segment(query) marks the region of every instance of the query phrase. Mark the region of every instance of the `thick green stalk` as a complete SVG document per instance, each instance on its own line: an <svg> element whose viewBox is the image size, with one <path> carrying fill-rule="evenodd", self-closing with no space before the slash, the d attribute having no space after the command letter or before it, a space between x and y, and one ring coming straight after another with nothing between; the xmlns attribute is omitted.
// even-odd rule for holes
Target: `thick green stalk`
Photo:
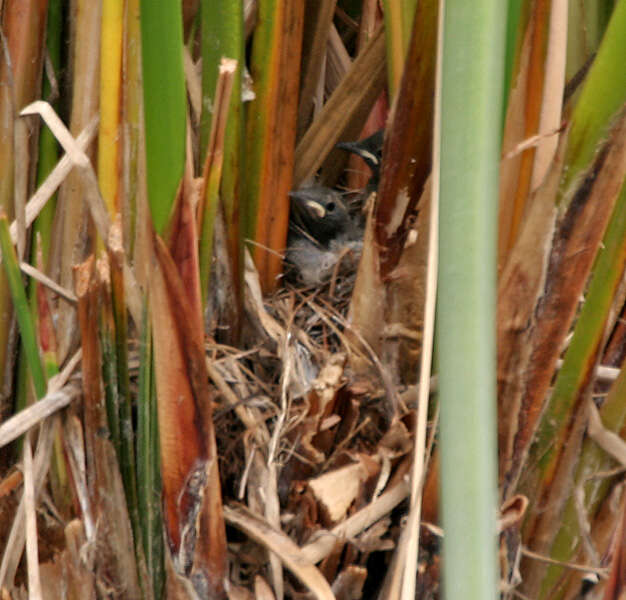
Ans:
<svg viewBox="0 0 626 600"><path fill-rule="evenodd" d="M183 65L182 19L180 3L173 0L165 0L158 2L151 0L141 0L142 63L143 75L145 129L148 200L154 226L157 233L162 234L169 221L176 195L182 180L185 157L186 99Z"/></svg>
<svg viewBox="0 0 626 600"><path fill-rule="evenodd" d="M440 381L442 478L442 514L444 530L444 589L446 598L480 599L497 598L498 567L496 547L496 417L495 332L496 261L496 210L500 131L499 115L501 108L503 72L505 5L498 0L485 0L469 3L464 0L449 0L445 3L441 109L440 219L438 313L438 358Z"/></svg>

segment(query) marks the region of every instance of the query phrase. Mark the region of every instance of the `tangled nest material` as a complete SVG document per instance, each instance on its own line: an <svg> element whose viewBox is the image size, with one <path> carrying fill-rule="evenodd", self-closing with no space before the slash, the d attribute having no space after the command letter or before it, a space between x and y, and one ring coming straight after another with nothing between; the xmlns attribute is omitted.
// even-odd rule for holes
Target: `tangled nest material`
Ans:
<svg viewBox="0 0 626 600"><path fill-rule="evenodd" d="M250 589L268 576L276 593L283 589L289 598L308 597L297 578L303 580L296 567L283 580L278 563L268 559L268 550L276 551L275 539L257 521L259 516L285 536L280 536L279 550L318 564L337 598L371 597L381 587L380 572L390 570L394 548L399 542L402 520L407 511L408 479L414 415L407 405L414 403L415 389L393 390L401 410L396 413L382 366L348 324L347 315L356 269L338 267L328 283L314 289L288 283L269 300L262 297L256 273L250 260L246 269L247 313L258 340L245 352L217 345L207 346L209 374L219 392L215 421L227 522L248 535L231 544L231 584ZM370 374L366 377L356 375L350 365L355 355L370 362Z"/></svg>

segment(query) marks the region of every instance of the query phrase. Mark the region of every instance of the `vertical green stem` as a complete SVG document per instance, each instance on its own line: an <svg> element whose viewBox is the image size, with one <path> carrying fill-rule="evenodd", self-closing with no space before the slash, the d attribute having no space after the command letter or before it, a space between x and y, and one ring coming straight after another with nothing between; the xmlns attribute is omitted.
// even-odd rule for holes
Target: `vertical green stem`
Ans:
<svg viewBox="0 0 626 600"><path fill-rule="evenodd" d="M160 499L161 493L158 422L156 404L156 395L153 371L152 339L147 302L144 308L140 345L140 359L137 404L137 487L140 525L143 549L155 599L161 598L165 575L164 566L163 528Z"/></svg>
<svg viewBox="0 0 626 600"><path fill-rule="evenodd" d="M141 0L141 30L147 183L149 207L156 232L162 235L169 221L176 196L182 179L185 157L186 121L186 96L183 67L182 17L180 3L173 0L160 1Z"/></svg>
<svg viewBox="0 0 626 600"><path fill-rule="evenodd" d="M481 599L496 598L498 593L498 570L496 536L496 446L495 307L496 285L496 222L500 128L499 116L501 108L503 73L505 6L500 0L485 0L469 3L464 0L447 0L445 4L441 110L440 215L438 318L438 357L440 379L442 480L442 515L445 532L444 551L444 589L446 598Z"/></svg>
<svg viewBox="0 0 626 600"><path fill-rule="evenodd" d="M4 269L6 273L12 301L17 317L22 343L34 385L36 397L39 399L45 396L47 385L42 362L39 352L35 330L34 321L27 299L17 258L11 239L8 221L6 215L2 214L0 218L0 246Z"/></svg>

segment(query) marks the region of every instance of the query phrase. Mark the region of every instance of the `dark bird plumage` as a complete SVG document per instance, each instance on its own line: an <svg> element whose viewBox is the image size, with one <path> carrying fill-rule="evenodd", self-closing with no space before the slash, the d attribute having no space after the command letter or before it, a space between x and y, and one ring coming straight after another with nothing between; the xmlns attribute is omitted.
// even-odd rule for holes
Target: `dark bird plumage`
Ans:
<svg viewBox="0 0 626 600"><path fill-rule="evenodd" d="M292 201L292 221L301 227L313 238L322 245L327 245L330 241L339 237L349 237L355 234L353 222L339 192L323 186L317 186L293 191L289 194Z"/></svg>
<svg viewBox="0 0 626 600"><path fill-rule="evenodd" d="M354 142L342 142L337 144L337 147L357 155L363 159L371 170L372 175L368 183L368 191L372 191L377 188L380 177L380 171L384 138L384 130L381 129L368 137Z"/></svg>
<svg viewBox="0 0 626 600"><path fill-rule="evenodd" d="M321 186L317 186L290 192L292 210L286 258L307 285L317 285L328 279L338 261L346 249L360 252L362 232L351 216L339 193L332 189Z"/></svg>

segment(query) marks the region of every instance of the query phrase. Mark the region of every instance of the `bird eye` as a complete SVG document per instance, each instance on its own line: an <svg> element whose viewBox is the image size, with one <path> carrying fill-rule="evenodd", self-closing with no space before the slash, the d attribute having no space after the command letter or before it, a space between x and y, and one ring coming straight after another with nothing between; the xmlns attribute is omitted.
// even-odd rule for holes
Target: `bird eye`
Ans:
<svg viewBox="0 0 626 600"><path fill-rule="evenodd" d="M329 202L326 207L326 210L329 212L333 212L335 208L335 203L333 202Z"/></svg>

